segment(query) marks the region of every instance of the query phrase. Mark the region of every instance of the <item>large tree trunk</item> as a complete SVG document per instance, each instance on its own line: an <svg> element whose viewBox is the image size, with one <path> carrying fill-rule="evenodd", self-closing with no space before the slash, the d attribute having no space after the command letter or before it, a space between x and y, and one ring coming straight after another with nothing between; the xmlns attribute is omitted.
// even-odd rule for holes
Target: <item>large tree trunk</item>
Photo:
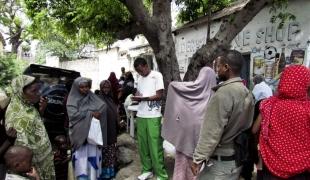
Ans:
<svg viewBox="0 0 310 180"><path fill-rule="evenodd" d="M19 47L21 43L19 42L13 42L11 47L11 51L13 54L17 54L18 50Z"/></svg>
<svg viewBox="0 0 310 180"><path fill-rule="evenodd" d="M163 74L165 87L167 87L171 81L181 81L179 70L179 68L176 56L175 48L175 44L173 40L171 26L172 28L171 21L171 5L170 1L164 0L153 0L153 15L152 20L154 24L156 24L158 43L156 46L152 46L152 43L150 43L154 51L155 56L160 72Z"/></svg>
<svg viewBox="0 0 310 180"><path fill-rule="evenodd" d="M14 32L11 28L10 33L10 42L12 46L11 48L11 52L14 54L17 54L19 46L20 46L22 42L21 37L21 33L22 35L23 28L17 28Z"/></svg>
<svg viewBox="0 0 310 180"><path fill-rule="evenodd" d="M259 12L264 8L267 4L272 2L272 0L250 0L243 9L223 19L219 30L215 36L211 41L204 45L199 49L196 52L192 57L189 64L188 69L184 77L184 81L194 80L198 76L200 69L208 63L213 61L217 57L219 53L223 53L224 48L229 48L231 42L256 15Z"/></svg>
<svg viewBox="0 0 310 180"><path fill-rule="evenodd" d="M181 81L177 59L175 53L175 47L168 44L165 44L158 53L155 53L155 57L159 68L159 70L162 74L164 78L164 83L166 88L167 87L171 81Z"/></svg>
<svg viewBox="0 0 310 180"><path fill-rule="evenodd" d="M149 15L141 0L124 0L123 3L128 9L132 15L136 23L131 23L131 27L128 28L118 33L119 38L133 37L137 34L143 34L148 41L155 55L156 61L159 67L159 71L163 74L165 87L167 88L170 82L174 80L179 81L181 80L179 70L178 62L176 57L175 46L172 35L171 24L171 2L167 0L153 0L153 15Z"/></svg>

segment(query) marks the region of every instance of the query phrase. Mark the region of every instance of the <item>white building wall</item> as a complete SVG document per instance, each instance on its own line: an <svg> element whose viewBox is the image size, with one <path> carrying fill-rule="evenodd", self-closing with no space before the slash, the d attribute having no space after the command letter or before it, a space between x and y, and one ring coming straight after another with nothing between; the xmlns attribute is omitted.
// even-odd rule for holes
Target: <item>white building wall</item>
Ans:
<svg viewBox="0 0 310 180"><path fill-rule="evenodd" d="M189 63L189 61L192 56L196 51L198 49L204 44L206 43L207 33L207 25L202 24L197 27L188 28L183 30L178 34L175 36L175 40L176 54L179 65L181 76L185 76L184 75L187 70L187 67ZM211 24L211 30L210 37L213 38L216 33L219 29L220 25L220 22L215 22Z"/></svg>
<svg viewBox="0 0 310 180"><path fill-rule="evenodd" d="M149 55L153 57L153 66L154 70L159 70L151 48L147 44L147 40L142 36L138 36L133 40L127 39L120 41L115 42L108 50L96 50L95 46L89 45L82 51L83 57L94 57L89 59L82 59L70 61L63 62L59 62L59 60L54 57L46 56L46 65L48 66L57 67L65 69L74 70L80 72L82 76L90 78L93 80L93 84L92 89L94 90L99 88L99 83L103 80L108 79L111 72L114 72L118 79L121 75L121 67L125 67L125 70L133 72L134 78L137 79L137 74L134 69L133 64L135 58L141 55Z"/></svg>
<svg viewBox="0 0 310 180"><path fill-rule="evenodd" d="M297 20L286 22L282 29L277 29L278 23L273 24L269 22L272 16L269 12L269 7L264 8L240 33L232 42L232 49L235 49L245 54L250 53L251 54L250 75L253 76L255 68L255 73L259 73L257 66L257 62L254 65L254 61L261 61L262 71L264 75L275 77L276 75L274 71L271 76L268 69L270 65L275 66L276 54L278 53L277 58L282 52L284 49L285 59L289 64L294 59L303 59L303 64L309 64L309 60L310 56L306 53L310 50L307 50L310 39L310 18L309 13L310 5L310 1L302 0L290 0L287 11L295 15ZM177 56L180 67L180 71L183 72L182 75L186 72L189 60L197 49L201 47L205 42L207 31L207 24L202 24L195 27L193 27L182 30L176 35L175 39ZM215 35L219 28L221 22L214 22L211 26L211 38ZM266 54L271 53L271 56Z"/></svg>
<svg viewBox="0 0 310 180"><path fill-rule="evenodd" d="M47 66L54 67L59 67L60 65L59 58L56 56L46 56L46 61L45 65Z"/></svg>
<svg viewBox="0 0 310 180"><path fill-rule="evenodd" d="M119 78L121 75L121 67L125 67L126 72L129 68L129 62L126 56L122 58L119 52L119 48L114 48L107 51L102 51L98 53L99 63L100 70L99 75L102 80L107 79L112 71L113 72L115 73L117 78Z"/></svg>
<svg viewBox="0 0 310 180"><path fill-rule="evenodd" d="M82 59L71 61L60 62L58 67L65 69L67 69L77 71L81 73L81 76L86 77L92 79L92 90L99 89L99 85L102 80L108 79L109 76L111 72L115 72L115 73L118 79L119 78L121 74L121 67L125 67L126 70L129 70L129 62L127 58L128 57L120 57L119 53L118 48L111 48L113 49L97 52L96 54L96 58L86 59ZM56 67L53 60L49 60L47 65Z"/></svg>
<svg viewBox="0 0 310 180"><path fill-rule="evenodd" d="M99 62L97 58L93 58L95 59L83 59L71 61L60 62L60 68L77 71L80 72L80 73L82 77L86 77L92 79L92 90L94 90L98 88L101 79L99 75Z"/></svg>

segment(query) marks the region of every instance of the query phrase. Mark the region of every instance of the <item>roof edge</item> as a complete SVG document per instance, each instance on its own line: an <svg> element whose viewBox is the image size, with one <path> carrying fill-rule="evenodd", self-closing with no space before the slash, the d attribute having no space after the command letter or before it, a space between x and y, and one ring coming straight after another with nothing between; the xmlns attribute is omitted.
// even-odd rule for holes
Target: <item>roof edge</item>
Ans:
<svg viewBox="0 0 310 180"><path fill-rule="evenodd" d="M214 21L220 19L224 17L232 14L243 9L250 0L239 0L239 1L232 3L230 6L223 9L212 14L211 21ZM185 29L197 26L198 25L208 22L208 16L207 15L200 17L193 21L189 22L185 24L181 27L177 28L171 32L176 33L177 33Z"/></svg>

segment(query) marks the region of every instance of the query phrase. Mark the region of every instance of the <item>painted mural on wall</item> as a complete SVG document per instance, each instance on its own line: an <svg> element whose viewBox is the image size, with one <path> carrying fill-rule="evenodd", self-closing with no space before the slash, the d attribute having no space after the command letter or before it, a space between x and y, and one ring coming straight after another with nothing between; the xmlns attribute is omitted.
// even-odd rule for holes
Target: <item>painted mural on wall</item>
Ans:
<svg viewBox="0 0 310 180"><path fill-rule="evenodd" d="M305 58L305 54L308 44L305 33L309 30L298 20L292 22L288 22L280 29L277 24L265 24L265 26L246 29L239 33L232 43L234 48L242 52L251 51L251 78L257 75L261 75L265 77L266 82L275 90L277 86L279 78L281 73L285 67L294 64L304 64Z"/></svg>
<svg viewBox="0 0 310 180"><path fill-rule="evenodd" d="M285 67L291 64L303 64L304 59L305 55L306 43L301 41L297 37L301 34L302 30L301 25L298 21L288 23L281 28L277 28L277 24L268 25L264 27L260 27L256 29L247 29L241 32L234 40L235 48L239 50L243 51L247 49L251 49L251 55L253 63L252 72L252 78L256 75L263 75L267 82L271 83L277 79L279 75Z"/></svg>
<svg viewBox="0 0 310 180"><path fill-rule="evenodd" d="M274 88L277 86L278 81L280 73L282 72L284 68L290 65L296 64L300 65L304 63L305 55L305 49L292 49L285 47L281 48L277 48L273 46L269 46L264 49L253 49L251 54L253 62L253 66L252 77L256 76L257 75L261 75L265 77L266 82Z"/></svg>

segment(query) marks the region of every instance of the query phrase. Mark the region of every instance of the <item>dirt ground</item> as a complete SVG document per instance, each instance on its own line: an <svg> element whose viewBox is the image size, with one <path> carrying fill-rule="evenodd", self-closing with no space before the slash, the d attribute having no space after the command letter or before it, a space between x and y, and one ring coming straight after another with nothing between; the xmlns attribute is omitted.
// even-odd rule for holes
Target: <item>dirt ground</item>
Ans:
<svg viewBox="0 0 310 180"><path fill-rule="evenodd" d="M141 167L139 154L137 148L137 141L135 138L131 138L128 134L123 134L122 137L117 141L125 141L128 143L130 143L133 151L133 155L131 156L133 160L133 161L130 165L125 168L120 170L116 179L119 180L137 180L137 177L140 175L141 171ZM166 152L165 153L165 165L168 173L169 179L172 179L174 166L174 159L173 155ZM256 179L256 172L255 170L252 180ZM155 177L151 179L154 180L156 180L156 177ZM241 177L240 180L243 180Z"/></svg>

